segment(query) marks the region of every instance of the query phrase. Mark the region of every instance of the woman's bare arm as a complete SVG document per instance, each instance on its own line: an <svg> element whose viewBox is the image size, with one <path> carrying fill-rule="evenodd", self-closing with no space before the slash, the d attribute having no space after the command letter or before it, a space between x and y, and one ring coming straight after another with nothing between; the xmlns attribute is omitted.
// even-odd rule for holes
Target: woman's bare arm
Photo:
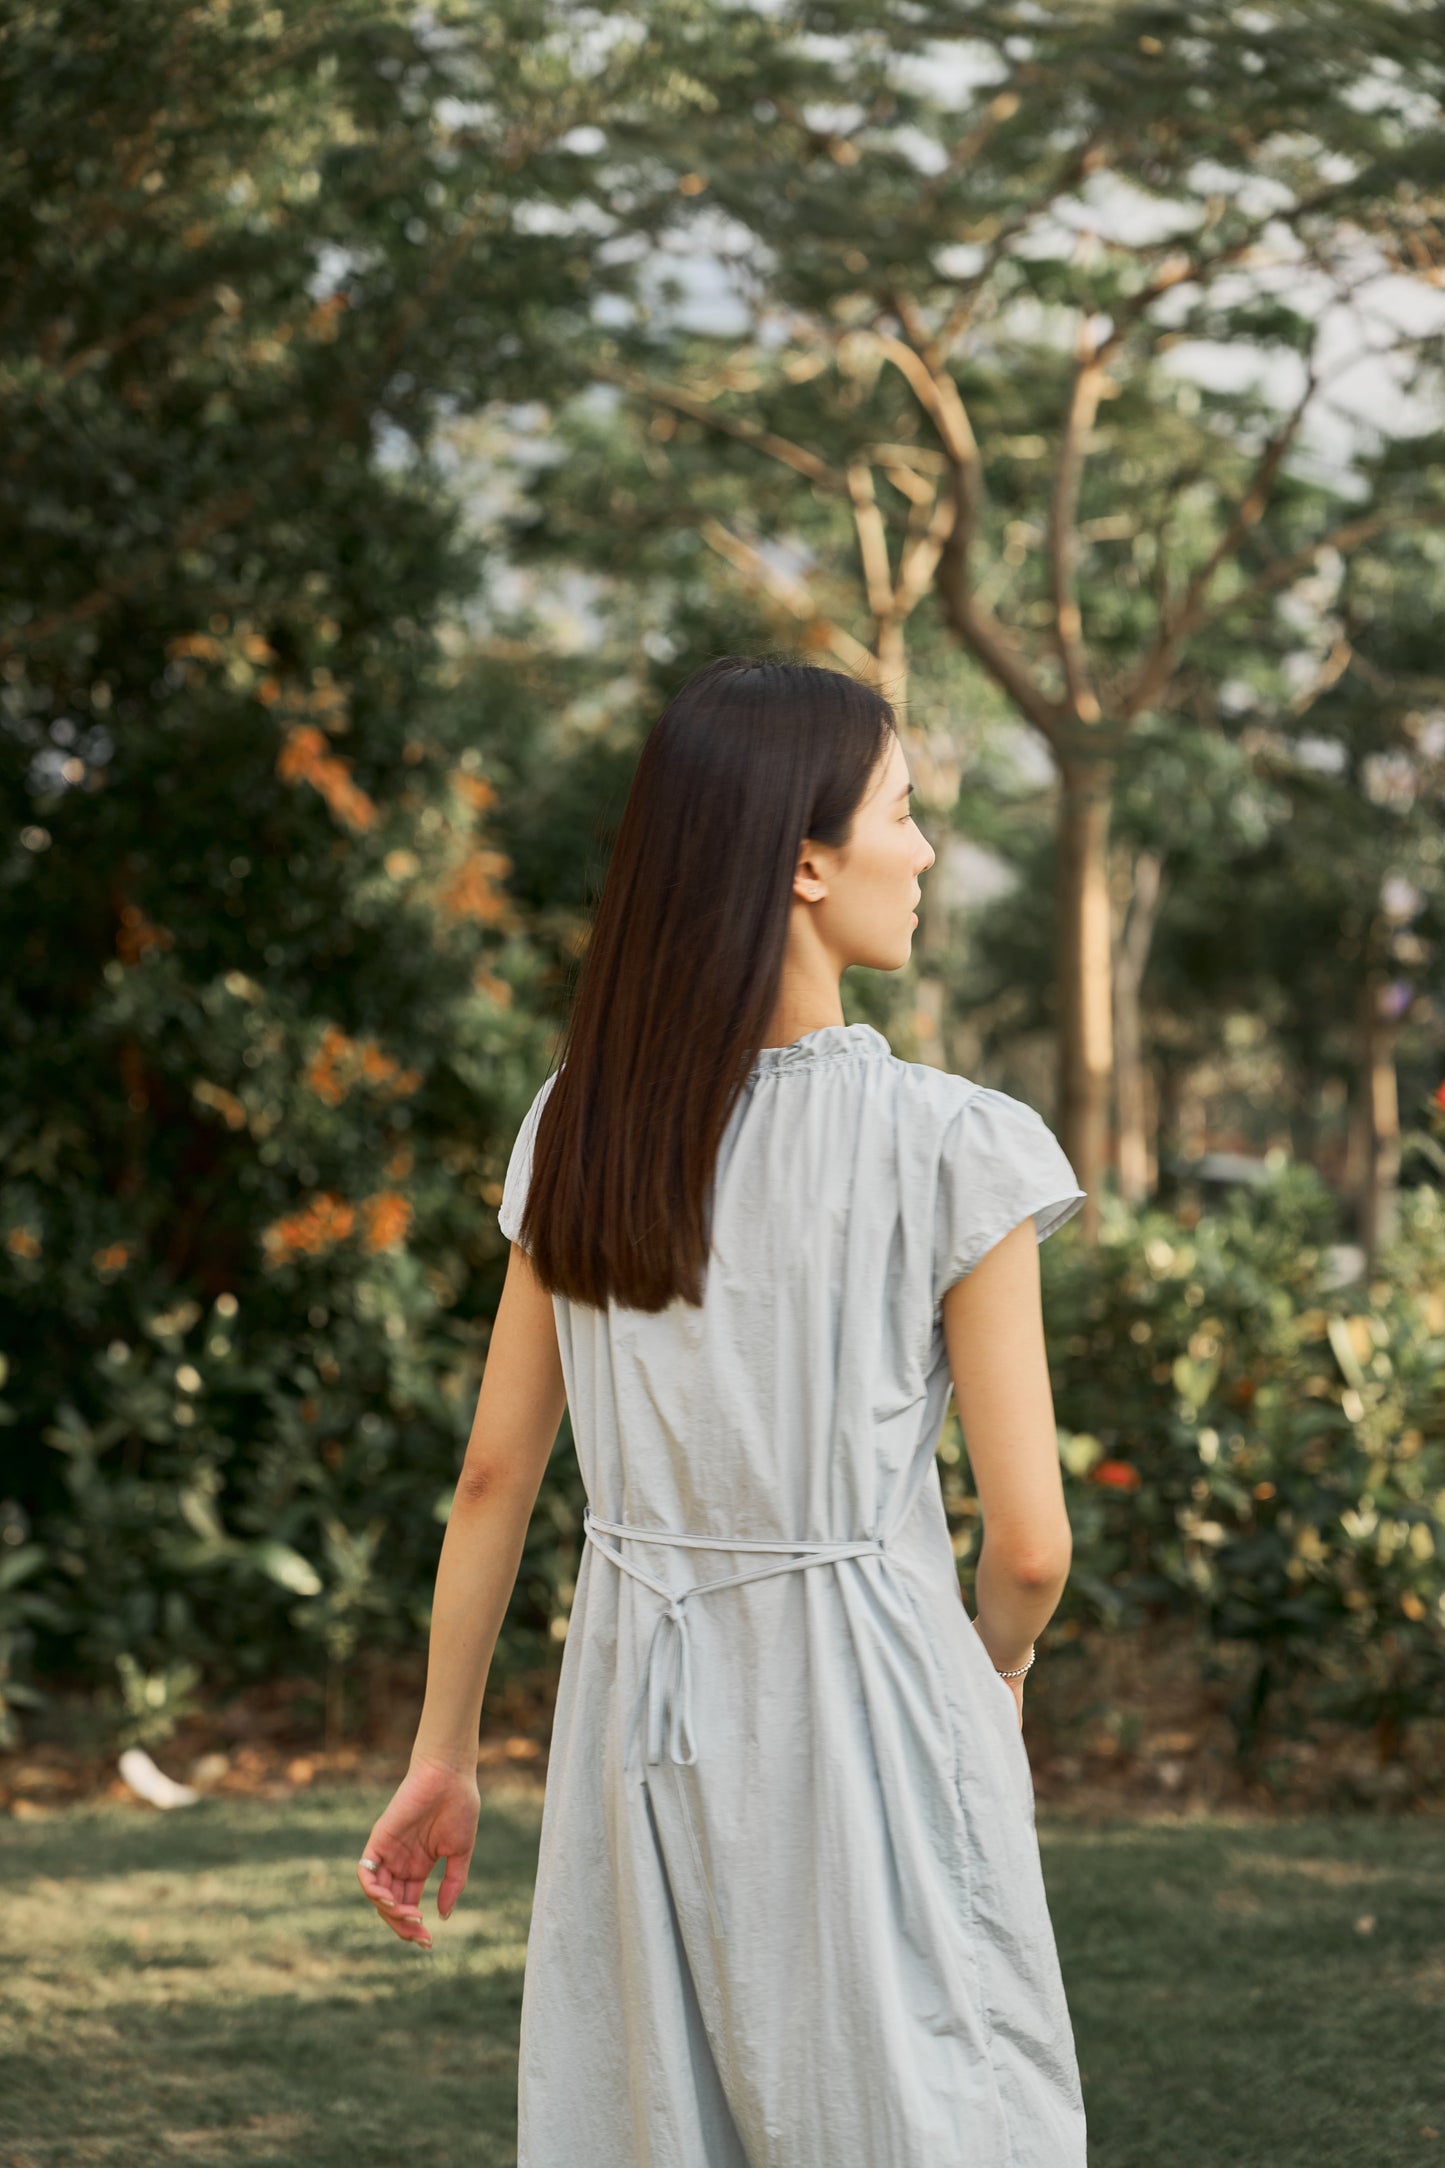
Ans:
<svg viewBox="0 0 1445 2168"><path fill-rule="evenodd" d="M520 1564L526 1531L566 1403L551 1295L538 1284L526 1250L513 1243L471 1432L441 1550L432 1608L426 1686L412 1757L475 1774L482 1700L493 1653Z"/></svg>
<svg viewBox="0 0 1445 2168"><path fill-rule="evenodd" d="M1031 1644L1053 1615L1066 1581L1073 1547L1064 1498L1043 1326L1037 1234L1030 1217L997 1243L968 1275L944 1292L942 1316L949 1363L984 1529L975 1585L977 1629L997 1669L1024 1664Z"/></svg>

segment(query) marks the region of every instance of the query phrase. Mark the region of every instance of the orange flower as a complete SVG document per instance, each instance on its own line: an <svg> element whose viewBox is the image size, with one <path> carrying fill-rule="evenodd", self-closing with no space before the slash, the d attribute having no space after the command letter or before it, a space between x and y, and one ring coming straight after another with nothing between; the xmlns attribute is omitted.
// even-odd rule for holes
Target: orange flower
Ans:
<svg viewBox="0 0 1445 2168"><path fill-rule="evenodd" d="M323 732L316 725L294 725L288 732L278 757L277 771L283 781L309 783L326 802L335 819L358 832L372 827L379 817L376 805L352 779L349 761L331 752Z"/></svg>
<svg viewBox="0 0 1445 2168"><path fill-rule="evenodd" d="M122 962L132 966L138 964L150 950L169 950L174 944L174 936L169 930L149 922L141 907L128 903L120 910L120 923L115 942L117 954Z"/></svg>
<svg viewBox="0 0 1445 2168"><path fill-rule="evenodd" d="M129 1253L126 1245L117 1243L95 1251L92 1257L92 1265L98 1273L105 1277L112 1277L120 1273L128 1263Z"/></svg>
<svg viewBox="0 0 1445 2168"><path fill-rule="evenodd" d="M340 328L340 318L350 304L345 293L336 293L326 297L317 303L307 321L306 330L311 337L323 343L331 343L337 338Z"/></svg>
<svg viewBox="0 0 1445 2168"><path fill-rule="evenodd" d="M377 1087L386 1086L393 1097L405 1097L416 1091L422 1081L420 1072L404 1069L372 1039L352 1040L336 1026L328 1025L305 1074L309 1088L328 1105L338 1106L358 1080Z"/></svg>
<svg viewBox="0 0 1445 2168"><path fill-rule="evenodd" d="M220 661L224 652L221 642L210 634L197 631L176 636L167 643L166 650L167 657L172 660L193 659L208 661Z"/></svg>
<svg viewBox="0 0 1445 2168"><path fill-rule="evenodd" d="M1133 1491L1139 1488L1142 1480L1138 1470L1131 1464L1117 1460L1103 1460L1092 1470L1092 1480L1106 1487L1123 1490Z"/></svg>
<svg viewBox="0 0 1445 2168"><path fill-rule="evenodd" d="M15 1226L6 1234L6 1247L14 1255L30 1259L40 1257L42 1244L33 1229L23 1226Z"/></svg>
<svg viewBox="0 0 1445 2168"><path fill-rule="evenodd" d="M508 917L509 903L499 884L511 868L511 860L503 854L490 850L474 850L461 862L440 894L439 901L447 915L455 919L469 918L484 923L497 923Z"/></svg>
<svg viewBox="0 0 1445 2168"><path fill-rule="evenodd" d="M328 1105L338 1106L346 1095L348 1086L338 1073L350 1050L350 1041L335 1026L326 1026L318 1049L307 1071L306 1080L312 1091Z"/></svg>
<svg viewBox="0 0 1445 2168"><path fill-rule="evenodd" d="M357 1234L367 1250L373 1253L402 1246L414 1216L411 1202L397 1191L386 1190L367 1198L355 1206L331 1193L316 1193L302 1208L275 1221L263 1231L262 1240L265 1264L272 1269L300 1255L318 1255Z"/></svg>
<svg viewBox="0 0 1445 2168"><path fill-rule="evenodd" d="M460 769L452 771L451 781L455 790L476 812L484 811L495 803L497 794L493 786L482 777L471 775Z"/></svg>
<svg viewBox="0 0 1445 2168"><path fill-rule="evenodd" d="M201 1079L192 1085L192 1095L198 1104L209 1108L220 1115L231 1130L236 1131L246 1128L247 1118L244 1104L235 1096L220 1086Z"/></svg>
<svg viewBox="0 0 1445 2168"><path fill-rule="evenodd" d="M413 1216L410 1201L395 1191L384 1191L364 1201L362 1207L365 1247L374 1252L401 1246Z"/></svg>
<svg viewBox="0 0 1445 2168"><path fill-rule="evenodd" d="M389 1056L383 1053L374 1040L359 1043L362 1075L366 1081L373 1083L385 1083L397 1074L399 1065Z"/></svg>
<svg viewBox="0 0 1445 2168"><path fill-rule="evenodd" d="M263 1231L262 1242L266 1266L273 1268L300 1254L316 1255L349 1237L355 1229L356 1212L353 1206L332 1193L320 1192L300 1209L275 1221Z"/></svg>

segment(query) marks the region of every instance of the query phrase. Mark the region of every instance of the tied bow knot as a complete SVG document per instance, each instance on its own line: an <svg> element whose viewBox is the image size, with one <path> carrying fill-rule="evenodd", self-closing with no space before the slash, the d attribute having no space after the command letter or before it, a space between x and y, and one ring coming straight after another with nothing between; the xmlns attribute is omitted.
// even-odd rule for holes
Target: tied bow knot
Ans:
<svg viewBox="0 0 1445 2168"><path fill-rule="evenodd" d="M601 1520L591 1512L590 1501L583 1513L584 1537L604 1556L658 1599L660 1605L642 1664L641 1681L628 1732L623 1766L630 1768L638 1729L646 1717L646 1760L691 1765L698 1760L691 1715L693 1668L688 1602L778 1574L830 1563L885 1555L888 1540L881 1527L865 1538L825 1541L709 1536ZM681 1591L671 1587L614 1547L607 1537L652 1545L768 1555L768 1564L699 1582Z"/></svg>
<svg viewBox="0 0 1445 2168"><path fill-rule="evenodd" d="M641 1684L629 1731L623 1766L630 1767L638 1728L646 1716L646 1759L653 1764L665 1758L689 1766L698 1759L691 1721L692 1651L686 1599L689 1591L671 1593L658 1613L643 1662Z"/></svg>

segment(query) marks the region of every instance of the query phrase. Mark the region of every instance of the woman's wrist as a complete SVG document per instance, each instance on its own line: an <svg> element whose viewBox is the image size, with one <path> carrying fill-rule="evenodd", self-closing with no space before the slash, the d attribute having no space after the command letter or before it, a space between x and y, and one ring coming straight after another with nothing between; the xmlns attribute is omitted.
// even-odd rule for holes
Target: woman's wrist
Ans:
<svg viewBox="0 0 1445 2168"><path fill-rule="evenodd" d="M1022 1679L1036 1660L1036 1649L1031 1645L1026 1655L1021 1662L1013 1666L1003 1666L995 1663L995 1668L999 1675L1011 1682Z"/></svg>
<svg viewBox="0 0 1445 2168"><path fill-rule="evenodd" d="M475 1775L478 1755L478 1744L474 1741L469 1751L459 1743L447 1742L440 1744L429 1743L419 1734L411 1750L408 1767L414 1769L421 1765L446 1770L465 1776Z"/></svg>
<svg viewBox="0 0 1445 2168"><path fill-rule="evenodd" d="M991 1664L1001 1674L1029 1667L1036 1654L1036 1644L1033 1638L1020 1639L1016 1628L1012 1631L1000 1631L980 1610L975 1619L975 1629Z"/></svg>

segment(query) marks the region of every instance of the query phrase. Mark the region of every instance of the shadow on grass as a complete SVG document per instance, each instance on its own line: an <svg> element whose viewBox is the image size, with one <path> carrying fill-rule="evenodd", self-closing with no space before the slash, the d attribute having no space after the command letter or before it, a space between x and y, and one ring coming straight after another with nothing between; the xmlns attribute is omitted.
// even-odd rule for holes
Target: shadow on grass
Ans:
<svg viewBox="0 0 1445 2168"><path fill-rule="evenodd" d="M6 2168L145 2168L176 2158L207 2168L509 2168L515 2159L515 2054L540 1803L536 1795L486 1799L469 1886L452 1921L434 1924L435 1875L426 1903L438 1947L428 1956L399 1944L355 1889L353 1861L385 1794L337 1789L288 1802L216 1802L169 1817L103 1807L4 1828L7 1893L0 1911L0 2091ZM1042 1817L1046 1872L1083 2073L1096 2168L1445 2168L1445 1822L1433 1820L1082 1822Z"/></svg>
<svg viewBox="0 0 1445 2168"><path fill-rule="evenodd" d="M504 2168L515 2160L515 2064L522 1977L520 1965L482 1981L451 1979L359 2005L322 2000L279 2011L276 1996L186 2002L163 2010L123 2000L107 2002L104 2027L80 2023L68 2037L0 2058L0 2087L11 2154L41 2168L72 2168L91 2160L136 2166L179 2156L198 2162L401 2168L407 2162Z"/></svg>
<svg viewBox="0 0 1445 2168"><path fill-rule="evenodd" d="M515 2059L538 1811L535 1801L485 1802L469 1885L451 1921L435 1922L436 1873L425 1901L437 1948L427 1955L400 1944L370 1910L354 1884L353 1862L384 1795L341 1791L292 1803L220 1802L137 1823L127 1810L91 1809L16 1828L5 1846L9 1891L3 1911L4 1980L0 1987L0 2080L6 2155L40 2168L129 2167L167 2159L304 2168L502 2167L515 2159Z"/></svg>
<svg viewBox="0 0 1445 2168"><path fill-rule="evenodd" d="M1056 1818L1042 1825L1046 1874L1085 2084L1093 2168L1409 2168L1445 2160L1445 1821L1356 1817L1277 1824L1205 1822L1087 1828Z"/></svg>
<svg viewBox="0 0 1445 2168"><path fill-rule="evenodd" d="M369 1827L391 1793L342 1785L301 1794L286 1802L208 1797L193 1807L162 1814L137 1804L107 1803L63 1810L33 1824L5 1823L0 1855L0 1888L22 1885L40 1871L52 1879L92 1879L98 1874L229 1867L243 1859L261 1868L301 1857L331 1857L351 1864L360 1855ZM506 1843L526 1816L528 1795L515 1795L501 1806L484 1794L479 1836Z"/></svg>

